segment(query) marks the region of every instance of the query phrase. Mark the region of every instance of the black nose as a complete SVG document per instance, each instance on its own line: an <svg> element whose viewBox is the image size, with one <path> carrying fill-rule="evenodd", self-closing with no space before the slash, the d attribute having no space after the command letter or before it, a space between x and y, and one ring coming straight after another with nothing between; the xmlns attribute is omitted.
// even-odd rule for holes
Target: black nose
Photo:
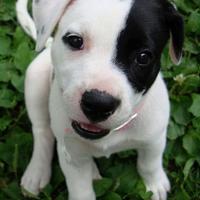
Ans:
<svg viewBox="0 0 200 200"><path fill-rule="evenodd" d="M81 108L83 112L90 121L95 123L104 121L110 117L115 111L120 104L120 100L115 98L109 94L108 93L96 90L93 90L89 91L88 93L88 91L83 94L81 102Z"/></svg>

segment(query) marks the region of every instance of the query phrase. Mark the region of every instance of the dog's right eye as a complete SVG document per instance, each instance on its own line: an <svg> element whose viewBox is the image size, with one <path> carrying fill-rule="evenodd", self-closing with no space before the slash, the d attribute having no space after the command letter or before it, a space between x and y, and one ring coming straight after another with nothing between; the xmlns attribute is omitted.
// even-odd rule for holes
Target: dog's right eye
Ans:
<svg viewBox="0 0 200 200"><path fill-rule="evenodd" d="M84 45L84 43L83 39L80 35L71 33L66 33L68 34L64 35L62 39L64 43L68 45L72 50L82 50Z"/></svg>

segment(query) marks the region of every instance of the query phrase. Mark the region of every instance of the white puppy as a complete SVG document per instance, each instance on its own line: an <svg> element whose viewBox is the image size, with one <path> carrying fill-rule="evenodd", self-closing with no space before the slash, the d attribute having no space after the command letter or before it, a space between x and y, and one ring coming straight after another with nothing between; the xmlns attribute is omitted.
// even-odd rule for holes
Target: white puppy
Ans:
<svg viewBox="0 0 200 200"><path fill-rule="evenodd" d="M33 14L37 32L37 50L41 50L57 25L58 27L52 45L41 52L28 68L26 76L25 89L26 105L33 129L34 147L32 158L20 184L31 193L38 194L40 189L44 187L49 181L51 173L51 163L53 155L54 138L56 138L60 165L66 178L70 200L96 200L91 180L100 176L97 168L92 157L109 156L114 153L130 149L136 149L138 153L137 168L146 185L147 189L153 192L152 200L167 200L167 193L170 189L170 184L162 166L162 157L166 142L166 133L169 115L169 103L167 91L160 73L160 59L163 49L171 34L171 48L170 52L172 59L177 64L180 60L183 41L183 20L172 5L165 0L50 0L33 0ZM23 20L23 15L18 15L23 27L29 34L34 31L33 24ZM18 14L27 2L27 0L20 0L18 4Z"/></svg>

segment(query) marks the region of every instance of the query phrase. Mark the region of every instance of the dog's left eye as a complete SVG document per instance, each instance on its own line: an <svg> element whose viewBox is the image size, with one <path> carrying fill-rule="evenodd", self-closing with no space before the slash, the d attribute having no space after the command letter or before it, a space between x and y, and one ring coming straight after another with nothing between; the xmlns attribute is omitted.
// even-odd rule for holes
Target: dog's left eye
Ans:
<svg viewBox="0 0 200 200"><path fill-rule="evenodd" d="M83 48L83 43L84 45L83 38L79 35L77 34L67 33L62 39L64 43L70 46L72 50L82 50Z"/></svg>
<svg viewBox="0 0 200 200"><path fill-rule="evenodd" d="M152 59L152 53L149 51L143 51L139 53L138 53L136 57L136 61L139 65L144 66L149 65L151 63Z"/></svg>

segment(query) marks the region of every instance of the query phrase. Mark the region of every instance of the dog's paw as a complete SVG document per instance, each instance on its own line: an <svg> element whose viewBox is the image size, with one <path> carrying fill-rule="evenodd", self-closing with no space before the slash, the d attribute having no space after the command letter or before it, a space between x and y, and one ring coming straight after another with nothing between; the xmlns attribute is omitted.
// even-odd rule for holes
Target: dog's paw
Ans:
<svg viewBox="0 0 200 200"><path fill-rule="evenodd" d="M31 162L27 168L21 180L21 185L23 194L26 196L37 196L39 193L49 182L51 174L51 170L50 166L46 166L41 164L36 164L35 162Z"/></svg>
<svg viewBox="0 0 200 200"><path fill-rule="evenodd" d="M148 183L146 183L146 186L148 191L152 191L153 193L153 195L151 199L154 200L167 200L167 194L170 190L170 183L165 173L166 172L162 172L161 174L160 172L159 178L154 179L153 176L151 181L148 181Z"/></svg>

